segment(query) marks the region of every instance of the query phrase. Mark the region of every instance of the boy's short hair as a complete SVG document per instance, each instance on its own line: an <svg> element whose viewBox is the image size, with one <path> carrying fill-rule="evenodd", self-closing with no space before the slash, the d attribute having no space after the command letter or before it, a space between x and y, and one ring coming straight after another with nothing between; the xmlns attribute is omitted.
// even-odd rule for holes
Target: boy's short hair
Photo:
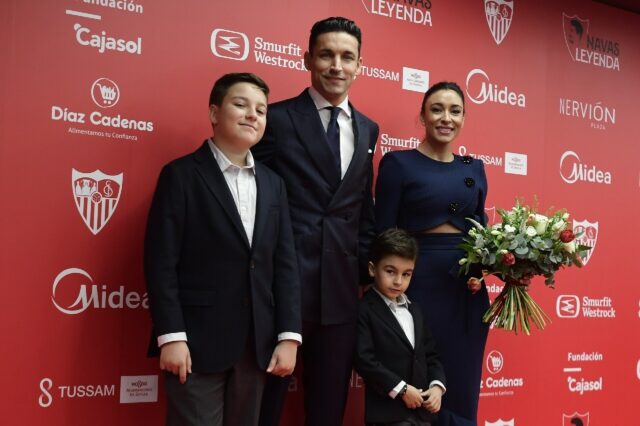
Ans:
<svg viewBox="0 0 640 426"><path fill-rule="evenodd" d="M397 228L390 228L378 235L374 240L371 247L370 256L370 261L375 264L385 257L390 256L397 256L406 259L410 259L416 262L418 255L418 245L416 240L410 233L405 230Z"/></svg>
<svg viewBox="0 0 640 426"><path fill-rule="evenodd" d="M238 83L249 83L258 87L265 95L268 99L269 89L266 83L258 76L252 73L228 73L219 78L214 84L209 97L209 106L212 105L221 106L222 102L228 91L232 86Z"/></svg>

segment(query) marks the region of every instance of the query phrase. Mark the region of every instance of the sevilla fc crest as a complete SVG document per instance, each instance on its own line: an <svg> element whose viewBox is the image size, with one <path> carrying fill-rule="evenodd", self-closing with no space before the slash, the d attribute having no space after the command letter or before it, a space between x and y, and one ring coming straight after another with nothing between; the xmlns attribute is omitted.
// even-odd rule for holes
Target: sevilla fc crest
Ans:
<svg viewBox="0 0 640 426"><path fill-rule="evenodd" d="M488 25L494 39L498 45L503 41L510 27L512 21L514 6L513 0L484 0L485 6L485 13Z"/></svg>
<svg viewBox="0 0 640 426"><path fill-rule="evenodd" d="M563 13L563 29L566 45L573 60L576 60L578 53L578 49L583 48L586 44L587 37L589 26L589 20L579 18L577 15L569 16Z"/></svg>
<svg viewBox="0 0 640 426"><path fill-rule="evenodd" d="M576 239L577 244L585 245L591 247L591 249L587 251L582 261L583 265L587 265L595 250L598 234L598 222L592 223L586 220L582 221L578 221L574 220L573 225L573 230L575 234L582 233L582 235Z"/></svg>
<svg viewBox="0 0 640 426"><path fill-rule="evenodd" d="M507 421L500 419L499 419L494 422L486 421L485 422L485 426L514 426L515 424L514 419L509 420Z"/></svg>
<svg viewBox="0 0 640 426"><path fill-rule="evenodd" d="M563 414L563 426L589 426L589 412L582 414L576 412L570 415Z"/></svg>
<svg viewBox="0 0 640 426"><path fill-rule="evenodd" d="M120 197L123 180L123 173L111 176L97 170L91 173L82 173L72 168L72 189L76 206L80 215L91 232L95 235L100 232L109 220L115 211Z"/></svg>

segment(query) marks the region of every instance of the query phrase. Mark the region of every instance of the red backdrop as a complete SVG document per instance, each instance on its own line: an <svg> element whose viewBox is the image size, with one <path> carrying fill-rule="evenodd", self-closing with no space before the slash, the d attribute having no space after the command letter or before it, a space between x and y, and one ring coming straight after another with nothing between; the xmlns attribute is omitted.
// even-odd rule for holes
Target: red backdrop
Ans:
<svg viewBox="0 0 640 426"><path fill-rule="evenodd" d="M466 0L364 0L228 2L215 1L157 2L142 0L77 0L34 2L11 0L0 3L0 91L0 157L2 328L4 342L0 360L4 368L1 390L3 424L92 425L160 424L164 413L163 388L156 361L145 358L150 324L141 264L143 232L151 196L161 165L196 148L210 133L206 107L211 84L223 73L242 70L258 73L272 86L272 101L297 95L310 81L301 63L312 22L337 14L352 18L362 27L364 68L349 94L358 108L381 124L375 162L388 150L414 148L424 132L417 122L421 96L430 82L456 80L468 94L467 121L455 150L484 160L490 185L487 208L492 218L495 207L511 207L516 196L539 197L541 208L566 207L587 231L585 237L594 248L585 268L560 271L556 290L548 290L537 280L530 291L554 321L543 331L526 338L495 330L489 333L478 423L487 426L568 425L573 417L580 417L584 425L637 425L636 403L640 388L640 292L636 283L639 268L633 252L640 185L637 104L640 94L640 17L595 3L582 1ZM362 424L363 380L354 374L345 425ZM293 381L283 424L299 425L302 412L298 380ZM501 290L499 282L490 285L492 298Z"/></svg>

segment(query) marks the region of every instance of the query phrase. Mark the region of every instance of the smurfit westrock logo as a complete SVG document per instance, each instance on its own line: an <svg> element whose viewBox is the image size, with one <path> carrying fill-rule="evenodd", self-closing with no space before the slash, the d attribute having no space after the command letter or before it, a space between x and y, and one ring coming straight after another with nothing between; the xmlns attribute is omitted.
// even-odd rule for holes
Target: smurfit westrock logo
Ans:
<svg viewBox="0 0 640 426"><path fill-rule="evenodd" d="M249 41L247 35L243 33L225 29L216 29L211 33L210 44L211 50L214 55L222 58L240 61L245 61L249 54Z"/></svg>

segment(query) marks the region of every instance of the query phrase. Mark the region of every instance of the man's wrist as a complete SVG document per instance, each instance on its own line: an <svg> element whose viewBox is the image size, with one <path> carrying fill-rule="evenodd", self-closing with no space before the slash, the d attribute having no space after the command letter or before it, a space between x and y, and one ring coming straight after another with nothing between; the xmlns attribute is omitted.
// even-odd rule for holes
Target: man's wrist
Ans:
<svg viewBox="0 0 640 426"><path fill-rule="evenodd" d="M398 393L397 396L399 397L403 397L406 393L408 389L408 386L405 382L405 384L402 388Z"/></svg>

